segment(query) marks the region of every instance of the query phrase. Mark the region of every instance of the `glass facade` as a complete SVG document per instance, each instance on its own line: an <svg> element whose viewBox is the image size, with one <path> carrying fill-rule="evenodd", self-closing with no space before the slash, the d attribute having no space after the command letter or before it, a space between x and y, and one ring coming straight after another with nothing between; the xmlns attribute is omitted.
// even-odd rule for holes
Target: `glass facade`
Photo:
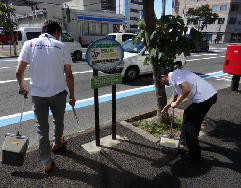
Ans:
<svg viewBox="0 0 241 188"><path fill-rule="evenodd" d="M82 25L82 34L85 35L107 35L108 33L108 24L106 23L90 22L83 22Z"/></svg>

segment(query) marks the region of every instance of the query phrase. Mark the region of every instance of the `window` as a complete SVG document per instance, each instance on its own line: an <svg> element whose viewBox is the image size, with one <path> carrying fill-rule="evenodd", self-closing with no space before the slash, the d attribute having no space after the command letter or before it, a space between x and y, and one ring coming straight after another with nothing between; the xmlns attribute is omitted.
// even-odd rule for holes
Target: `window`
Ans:
<svg viewBox="0 0 241 188"><path fill-rule="evenodd" d="M18 31L17 33L18 41L22 41L22 35L21 31Z"/></svg>
<svg viewBox="0 0 241 188"><path fill-rule="evenodd" d="M67 33L62 33L61 37L61 41L64 42L72 42L75 40Z"/></svg>
<svg viewBox="0 0 241 188"><path fill-rule="evenodd" d="M225 18L218 18L218 24L224 24Z"/></svg>
<svg viewBox="0 0 241 188"><path fill-rule="evenodd" d="M197 0L197 2L201 2L203 0Z"/></svg>
<svg viewBox="0 0 241 188"><path fill-rule="evenodd" d="M82 25L82 34L85 35L104 35L108 34L108 24L106 23L90 22L83 22Z"/></svg>
<svg viewBox="0 0 241 188"><path fill-rule="evenodd" d="M220 12L228 11L227 10L227 5L221 5L220 8Z"/></svg>
<svg viewBox="0 0 241 188"><path fill-rule="evenodd" d="M82 31L83 35L88 35L88 22L83 22L82 25Z"/></svg>
<svg viewBox="0 0 241 188"><path fill-rule="evenodd" d="M28 40L30 40L34 38L38 38L39 36L40 34L41 36L41 32L26 32L27 41Z"/></svg>
<svg viewBox="0 0 241 188"><path fill-rule="evenodd" d="M131 3L141 5L143 5L143 2L140 2L140 0L138 2L135 0L131 0Z"/></svg>
<svg viewBox="0 0 241 188"><path fill-rule="evenodd" d="M92 35L96 34L96 22L89 22L89 34Z"/></svg>
<svg viewBox="0 0 241 188"><path fill-rule="evenodd" d="M229 20L229 24L236 24L236 18L230 18Z"/></svg>
<svg viewBox="0 0 241 188"><path fill-rule="evenodd" d="M123 42L127 40L132 39L132 37L135 35L123 34L122 36L122 40Z"/></svg>
<svg viewBox="0 0 241 188"><path fill-rule="evenodd" d="M212 6L212 12L217 12L218 6L219 5L216 5Z"/></svg>
<svg viewBox="0 0 241 188"><path fill-rule="evenodd" d="M195 2L195 0L190 0L190 4L192 2Z"/></svg>
<svg viewBox="0 0 241 188"><path fill-rule="evenodd" d="M140 19L135 17L130 17L130 20L133 20L138 21Z"/></svg>
<svg viewBox="0 0 241 188"><path fill-rule="evenodd" d="M101 26L102 31L102 35L104 35L108 34L108 24L106 23L107 24L102 23Z"/></svg>
<svg viewBox="0 0 241 188"><path fill-rule="evenodd" d="M131 12L139 13L140 10L134 9L131 8L130 11Z"/></svg>
<svg viewBox="0 0 241 188"><path fill-rule="evenodd" d="M187 25L192 25L192 22L188 20L187 23Z"/></svg>
<svg viewBox="0 0 241 188"><path fill-rule="evenodd" d="M197 10L201 7L196 7L196 11Z"/></svg>
<svg viewBox="0 0 241 188"><path fill-rule="evenodd" d="M194 8L189 8L189 10L194 10Z"/></svg>
<svg viewBox="0 0 241 188"><path fill-rule="evenodd" d="M231 9L231 11L238 11L239 5L240 4L232 4Z"/></svg>
<svg viewBox="0 0 241 188"><path fill-rule="evenodd" d="M241 25L241 18L237 19L239 20L238 23L238 25Z"/></svg>
<svg viewBox="0 0 241 188"><path fill-rule="evenodd" d="M138 25L132 24L134 25L130 25L130 28L138 28Z"/></svg>
<svg viewBox="0 0 241 188"><path fill-rule="evenodd" d="M207 33L206 36L207 40L212 41L212 35L214 34L211 34Z"/></svg>
<svg viewBox="0 0 241 188"><path fill-rule="evenodd" d="M6 31L2 31L0 34L1 35L10 35L10 32Z"/></svg>

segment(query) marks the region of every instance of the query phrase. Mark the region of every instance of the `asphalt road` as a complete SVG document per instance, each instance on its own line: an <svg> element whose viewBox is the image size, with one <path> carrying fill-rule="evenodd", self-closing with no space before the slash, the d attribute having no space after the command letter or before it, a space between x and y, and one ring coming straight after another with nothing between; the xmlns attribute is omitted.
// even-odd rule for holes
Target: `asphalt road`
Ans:
<svg viewBox="0 0 241 188"><path fill-rule="evenodd" d="M0 59L0 136L0 145L2 145L5 133L15 133L18 129L19 114L21 110L23 101L23 97L18 94L18 85L14 74L16 69L17 63L16 58L7 58L3 59ZM74 65L72 68L74 74L75 80L76 109L78 117L81 123L78 125L71 109L67 108L65 119L65 126L64 135L68 135L76 132L80 132L91 127L94 127L95 122L94 120L93 91L90 87L90 79L93 75L92 70L86 62L84 58L82 61L75 61ZM135 81L130 83L124 81L120 84L117 85L117 119L119 120L131 115L137 114L150 109L156 107L156 101L153 83L152 75L144 75L146 76L141 76ZM221 73L227 45L223 44L219 44L217 45L211 45L209 52L192 53L190 57L187 58L187 65L183 68L195 72L201 76L205 76L205 79L213 85L218 90L230 86L231 76ZM111 122L112 119L111 86L99 88L99 100L100 124L105 124ZM31 146L37 145L36 134L31 106L31 98L29 97L26 101L24 109L24 115L20 133L29 136ZM30 88L28 78L30 77L28 68L25 75L27 88ZM165 89L169 100L171 96L172 90L171 86ZM50 116L49 120L51 121L52 117ZM52 135L52 129L49 134Z"/></svg>

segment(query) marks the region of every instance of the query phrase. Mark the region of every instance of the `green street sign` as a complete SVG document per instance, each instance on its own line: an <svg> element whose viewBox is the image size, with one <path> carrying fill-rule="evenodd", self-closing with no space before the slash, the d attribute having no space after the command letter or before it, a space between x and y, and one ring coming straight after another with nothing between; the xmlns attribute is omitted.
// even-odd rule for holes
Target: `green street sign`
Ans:
<svg viewBox="0 0 241 188"><path fill-rule="evenodd" d="M122 75L119 73L115 73L117 74L113 74L102 76L98 76L91 78L91 88L94 89L102 87L107 86L118 84L122 82Z"/></svg>

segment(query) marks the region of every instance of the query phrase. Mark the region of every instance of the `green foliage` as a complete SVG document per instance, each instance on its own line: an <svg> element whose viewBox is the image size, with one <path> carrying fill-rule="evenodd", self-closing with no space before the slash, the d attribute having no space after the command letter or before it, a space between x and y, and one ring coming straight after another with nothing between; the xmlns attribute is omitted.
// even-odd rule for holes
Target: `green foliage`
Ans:
<svg viewBox="0 0 241 188"><path fill-rule="evenodd" d="M152 122L153 121L148 121L144 119L143 120L133 121L134 120L129 120L128 122L133 125L140 128L145 130L149 133L155 136L161 136L159 135L169 134L170 132L170 125L169 125L162 123L155 123L150 126L150 125ZM181 136L177 134L179 133L182 127L182 121L179 119L175 117L174 116L173 131L173 136Z"/></svg>
<svg viewBox="0 0 241 188"><path fill-rule="evenodd" d="M196 25L196 28L201 29L201 31L206 27L207 29L207 24L211 24L215 22L218 19L219 15L215 13L212 13L212 10L208 4L204 5L200 5L202 6L197 9L193 10L189 9L186 13L186 16L188 16L187 20L193 22L194 25ZM201 26L199 26L199 21L201 21ZM198 17L200 18L197 18Z"/></svg>
<svg viewBox="0 0 241 188"><path fill-rule="evenodd" d="M183 19L179 16L175 16L167 15L168 16L163 16L159 19L156 20L156 29L151 35L150 39L158 42L155 48L151 49L150 56L149 58L148 56L144 62L145 65L149 60L152 64L154 58L159 65L163 66L161 67L166 67L172 70L174 67L174 62L176 55L180 55L182 52L186 56L190 56L190 44L188 40L185 36L188 29L188 27L184 25ZM138 21L138 27L140 28L140 32L133 38L133 43L139 42L143 39L143 46L147 46L146 41L145 32L145 28L144 19ZM192 28L191 34L193 39L197 38L201 40L202 36L201 33Z"/></svg>
<svg viewBox="0 0 241 188"><path fill-rule="evenodd" d="M14 11L16 10L13 7L9 6L8 7L4 4L0 3L0 25L4 26L3 27L3 30L5 30L9 31L13 29L13 27L17 26L17 23L12 20L8 14L9 12L9 15L15 16Z"/></svg>

